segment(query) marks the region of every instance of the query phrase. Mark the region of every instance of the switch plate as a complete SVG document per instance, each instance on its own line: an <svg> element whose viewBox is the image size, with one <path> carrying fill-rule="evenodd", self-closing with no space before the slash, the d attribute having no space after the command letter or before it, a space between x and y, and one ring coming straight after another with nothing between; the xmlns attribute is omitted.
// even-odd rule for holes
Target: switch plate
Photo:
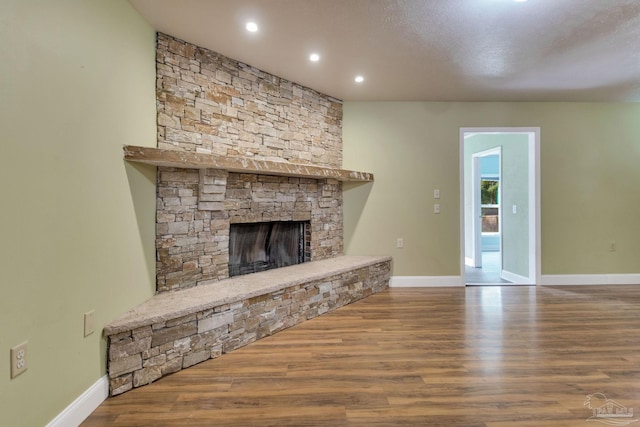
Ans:
<svg viewBox="0 0 640 427"><path fill-rule="evenodd" d="M515 205L512 205L512 212L513 214L517 214L517 205L513 204Z"/></svg>
<svg viewBox="0 0 640 427"><path fill-rule="evenodd" d="M396 244L397 248L403 248L404 246L404 239L402 238L398 238Z"/></svg>
<svg viewBox="0 0 640 427"><path fill-rule="evenodd" d="M85 337L93 333L94 331L94 324L95 310L92 310L84 314L84 335Z"/></svg>
<svg viewBox="0 0 640 427"><path fill-rule="evenodd" d="M26 341L10 349L11 371L11 380L26 371L28 367L27 364L27 346L28 342Z"/></svg>
<svg viewBox="0 0 640 427"><path fill-rule="evenodd" d="M611 252L615 252L617 250L616 243L615 241L611 241L609 245L609 251Z"/></svg>
<svg viewBox="0 0 640 427"><path fill-rule="evenodd" d="M440 214L440 204L434 204L433 206L433 210L434 214Z"/></svg>
<svg viewBox="0 0 640 427"><path fill-rule="evenodd" d="M440 190L438 189L434 189L433 198L436 199L440 199Z"/></svg>

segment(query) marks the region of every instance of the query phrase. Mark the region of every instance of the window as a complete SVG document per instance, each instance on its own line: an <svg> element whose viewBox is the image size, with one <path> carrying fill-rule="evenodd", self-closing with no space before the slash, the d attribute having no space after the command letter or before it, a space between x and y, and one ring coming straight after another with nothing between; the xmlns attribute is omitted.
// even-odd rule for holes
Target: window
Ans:
<svg viewBox="0 0 640 427"><path fill-rule="evenodd" d="M499 180L496 178L483 178L481 180L481 203L482 225L482 232L493 232L495 233L500 231L499 216Z"/></svg>

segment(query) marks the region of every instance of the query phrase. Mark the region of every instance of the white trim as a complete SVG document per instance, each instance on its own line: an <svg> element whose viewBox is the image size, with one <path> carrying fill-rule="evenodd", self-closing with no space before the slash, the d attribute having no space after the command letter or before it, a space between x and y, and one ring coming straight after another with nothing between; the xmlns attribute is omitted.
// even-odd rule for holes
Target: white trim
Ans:
<svg viewBox="0 0 640 427"><path fill-rule="evenodd" d="M529 228L529 276L531 284L541 283L541 189L540 148L540 127L529 128L529 170L529 189L534 188L534 191L529 191L529 213L530 217ZM535 216L531 219L531 215Z"/></svg>
<svg viewBox="0 0 640 427"><path fill-rule="evenodd" d="M460 128L459 133L459 204L460 226L459 234L460 262L460 267L461 281L464 285L466 281L466 265L474 266L474 263L472 257L467 257L466 250L465 210L465 196L464 192L465 188L464 182L465 176L464 170L465 166L464 161L464 140L468 137L473 136L464 128ZM467 264L467 260L471 260L471 264Z"/></svg>
<svg viewBox="0 0 640 427"><path fill-rule="evenodd" d="M542 275L541 279L541 284L546 286L565 285L640 285L640 273L635 274L598 274L552 275Z"/></svg>
<svg viewBox="0 0 640 427"><path fill-rule="evenodd" d="M473 230L472 236L473 254L473 267L478 268L482 268L482 253L484 249L482 239L482 207L493 207L498 208L498 212L499 220L498 219L499 230L497 234L500 234L502 223L502 211L500 204L494 205L482 205L481 200L481 190L480 186L482 178L481 167L481 159L485 157L494 156L498 156L498 172L496 180L499 182L498 193L498 201L501 202L502 198L502 185L501 181L502 173L502 147L498 146L479 152L473 153L471 157L471 172L473 185L472 190L472 216L473 220L472 224ZM500 251L501 241L501 237L497 251Z"/></svg>
<svg viewBox="0 0 640 427"><path fill-rule="evenodd" d="M497 282L469 282L465 284L467 287L471 287L492 286L507 286L518 285L516 286L527 285L528 287L528 284L517 284L513 283Z"/></svg>
<svg viewBox="0 0 640 427"><path fill-rule="evenodd" d="M102 377L86 390L50 422L45 427L65 427L78 426L108 397L109 389L109 383L107 375Z"/></svg>
<svg viewBox="0 0 640 427"><path fill-rule="evenodd" d="M474 262L472 258L466 256L464 261L466 266L474 267Z"/></svg>
<svg viewBox="0 0 640 427"><path fill-rule="evenodd" d="M481 167L480 160L482 156L472 155L471 168L471 173L473 185L471 190L472 210L472 217L473 221L471 222L472 230L472 235L473 257L474 263L473 267L478 268L482 268L482 253L481 230L482 226L481 213L481 200L480 177Z"/></svg>
<svg viewBox="0 0 640 427"><path fill-rule="evenodd" d="M389 287L451 287L464 286L461 276L391 276Z"/></svg>
<svg viewBox="0 0 640 427"><path fill-rule="evenodd" d="M461 127L459 131L460 205L460 269L463 280L466 278L465 267L465 201L464 192L465 188L464 163L464 140L476 134L496 134L507 133L528 135L529 161L529 189L534 191L529 191L529 278L530 284L541 284L541 206L540 187L541 183L540 174L540 127L507 127L501 128L483 127L479 128L467 127Z"/></svg>
<svg viewBox="0 0 640 427"><path fill-rule="evenodd" d="M530 279L527 277L523 276L504 270L502 270L500 276L501 278L510 282L512 282L512 284L524 284L528 285L532 284Z"/></svg>

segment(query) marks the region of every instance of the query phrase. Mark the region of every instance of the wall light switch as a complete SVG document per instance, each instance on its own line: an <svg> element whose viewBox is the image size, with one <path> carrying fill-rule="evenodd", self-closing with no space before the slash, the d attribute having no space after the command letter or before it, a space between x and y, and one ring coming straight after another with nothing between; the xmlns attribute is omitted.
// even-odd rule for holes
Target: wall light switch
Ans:
<svg viewBox="0 0 640 427"><path fill-rule="evenodd" d="M95 310L92 310L84 314L84 335L85 337L93 333L94 331L94 324Z"/></svg>
<svg viewBox="0 0 640 427"><path fill-rule="evenodd" d="M440 204L434 204L433 206L433 210L434 214L440 214Z"/></svg>
<svg viewBox="0 0 640 427"><path fill-rule="evenodd" d="M512 212L513 214L517 214L517 205L513 204L515 205L512 205Z"/></svg>
<svg viewBox="0 0 640 427"><path fill-rule="evenodd" d="M403 248L404 246L404 239L402 238L398 238L396 244L397 248Z"/></svg>
<svg viewBox="0 0 640 427"><path fill-rule="evenodd" d="M434 189L433 198L436 199L440 199L440 190L438 189Z"/></svg>

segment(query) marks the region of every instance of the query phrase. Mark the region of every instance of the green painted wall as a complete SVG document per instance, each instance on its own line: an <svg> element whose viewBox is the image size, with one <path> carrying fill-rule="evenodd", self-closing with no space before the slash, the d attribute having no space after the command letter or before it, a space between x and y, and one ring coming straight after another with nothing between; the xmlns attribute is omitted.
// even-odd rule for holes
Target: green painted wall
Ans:
<svg viewBox="0 0 640 427"><path fill-rule="evenodd" d="M507 143L503 145L503 170L504 182L502 188L503 202L503 249L502 253L503 261L502 270L525 277L529 276L529 201L528 180L529 176L528 157L528 140L517 143ZM517 211L514 215L512 208L515 204ZM535 280L535 276L530 279ZM536 255L532 252L531 256Z"/></svg>
<svg viewBox="0 0 640 427"><path fill-rule="evenodd" d="M0 4L0 128L2 132L2 154L0 158L0 177L3 187L1 222L0 266L2 273L2 295L0 308L0 426L44 426L106 372L106 343L101 334L103 325L154 294L155 267L154 263L155 169L128 164L122 160L122 144L156 146L155 109L155 35L153 30L125 0L99 0L41 1L3 0ZM9 348L28 339L28 371L10 381ZM83 338L83 313L95 309L95 333Z"/></svg>
<svg viewBox="0 0 640 427"><path fill-rule="evenodd" d="M464 127L541 127L541 266L543 274L609 274L640 273L640 166L640 103L502 103L346 102L344 106L344 168L373 171L376 181L371 184L345 186L345 249L348 254L388 254L394 257L393 275L402 276L427 276L460 275L459 128ZM433 188L441 189L441 215L432 214ZM405 249L396 249L396 237L405 237ZM609 241L617 242L617 252L609 252Z"/></svg>
<svg viewBox="0 0 640 427"><path fill-rule="evenodd" d="M464 152L465 172L465 227L469 234L472 230L472 187L473 183L472 170L472 155L489 149L498 147L502 147L501 158L502 170L501 185L502 197L501 201L502 211L502 269L525 277L529 276L528 231L529 212L528 201L528 136L523 134L504 134L500 135L490 134L479 134L466 139ZM465 252L470 258L473 250L470 239L465 239ZM512 213L513 204L517 204L517 214Z"/></svg>
<svg viewBox="0 0 640 427"><path fill-rule="evenodd" d="M0 3L0 127L3 132L0 165L4 201L0 225L0 263L3 273L0 307L0 425L45 425L105 373L105 342L100 332L104 324L154 294L155 169L123 162L122 144L156 146L154 31L125 0L63 1L6 0ZM547 274L638 273L640 254L638 215L640 211L640 104L502 103L346 103L344 123L344 167L375 172L376 183L345 186L345 232L347 253L394 255L394 275L459 275L459 127L540 126L542 130L542 272ZM29 371L9 381L9 348L25 340L29 340ZM82 325L84 312L96 309L96 332L84 339ZM440 188L442 215L432 215L432 189ZM405 238L405 249L395 249L396 237ZM608 252L609 241L617 241L617 252Z"/></svg>

